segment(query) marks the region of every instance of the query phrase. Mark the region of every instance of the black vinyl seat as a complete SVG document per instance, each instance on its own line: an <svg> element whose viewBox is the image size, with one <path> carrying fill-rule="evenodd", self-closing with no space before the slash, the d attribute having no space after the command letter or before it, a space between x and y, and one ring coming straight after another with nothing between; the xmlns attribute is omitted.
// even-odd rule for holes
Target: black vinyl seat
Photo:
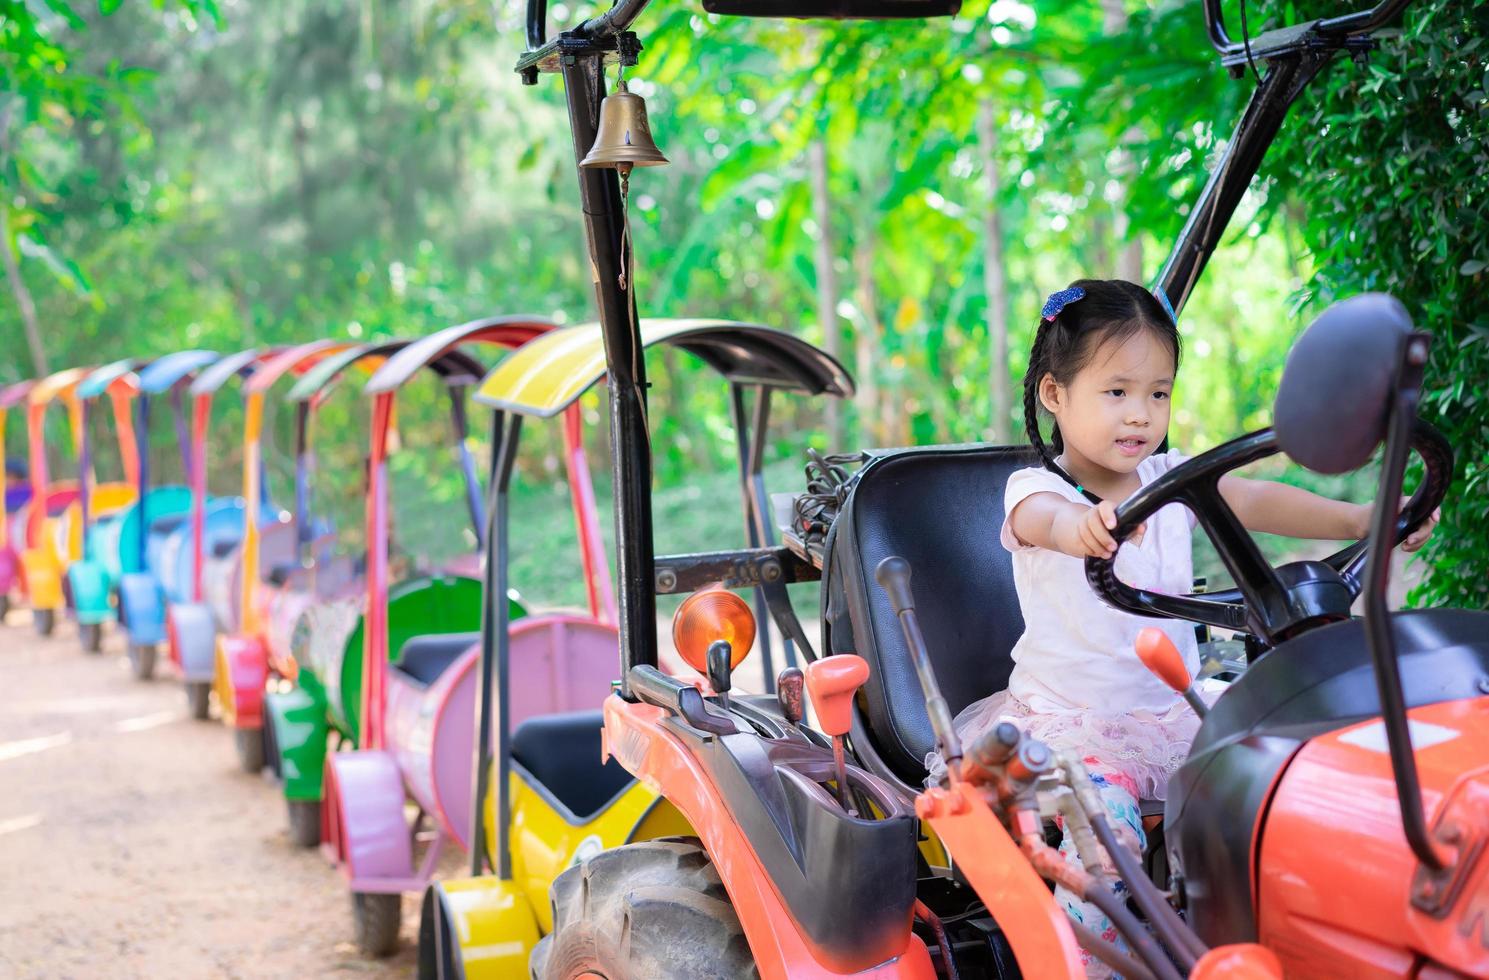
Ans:
<svg viewBox="0 0 1489 980"><path fill-rule="evenodd" d="M403 644L398 660L391 666L420 686L427 687L435 682L462 654L480 641L480 634L476 632L422 635L410 638Z"/></svg>
<svg viewBox="0 0 1489 980"><path fill-rule="evenodd" d="M613 757L600 766L603 716L599 709L533 717L519 724L511 739L511 757L537 784L534 788L558 803L581 823L595 815L633 781L631 776Z"/></svg>
<svg viewBox="0 0 1489 980"><path fill-rule="evenodd" d="M912 592L937 679L952 712L1005 688L1013 666L1009 653L1024 629L1013 581L1011 555L1000 543L1005 483L1014 472L1037 462L1033 448L970 445L893 450L874 457L860 472L829 534L824 572L823 650L830 654L855 653L865 658L872 672L856 703L872 749L892 773L912 788L921 785L926 773L923 758L936 747L923 694L897 618L873 571L889 554L907 558L912 568Z"/></svg>

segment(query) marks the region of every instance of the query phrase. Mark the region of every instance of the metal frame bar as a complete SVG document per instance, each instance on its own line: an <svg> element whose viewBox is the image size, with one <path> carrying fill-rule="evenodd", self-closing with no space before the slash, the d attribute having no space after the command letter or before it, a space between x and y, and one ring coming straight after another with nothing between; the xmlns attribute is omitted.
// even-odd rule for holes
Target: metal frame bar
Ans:
<svg viewBox="0 0 1489 980"><path fill-rule="evenodd" d="M311 401L296 402L295 434L294 509L292 520L296 544L296 553L302 564L312 559L307 549L313 539L313 523L311 511L310 472L314 459L310 446L309 429L313 405Z"/></svg>
<svg viewBox="0 0 1489 980"><path fill-rule="evenodd" d="M1276 58L1270 62L1261 83L1255 89L1219 163L1209 177L1160 275L1159 284L1176 314L1182 310L1250 184L1293 103L1336 52L1319 50Z"/></svg>
<svg viewBox="0 0 1489 980"><path fill-rule="evenodd" d="M477 550L483 550L487 540L483 493L476 470L476 463L468 444L469 430L465 399L468 385L450 385L447 390L451 401L451 422L456 444L457 458L465 486L467 507L477 541Z"/></svg>
<svg viewBox="0 0 1489 980"><path fill-rule="evenodd" d="M90 478L92 474L92 461L91 456L92 444L89 421L89 400L79 399L80 438L78 459L79 473L78 481L80 494L79 498L81 533L81 557L86 560L88 556L88 531L91 517L90 498Z"/></svg>
<svg viewBox="0 0 1489 980"><path fill-rule="evenodd" d="M619 623L621 642L621 694L629 700L628 676L632 666L658 664L651 499L651 453L647 422L645 368L631 275L622 279L621 233L623 220L618 176L615 170L577 167L596 136L600 105L607 91L603 73L604 51L598 46L570 45L561 58L588 248L593 262L596 299L606 352L617 547ZM611 18L622 25L645 5L645 0L623 0L598 22Z"/></svg>
<svg viewBox="0 0 1489 980"><path fill-rule="evenodd" d="M507 599L509 544L509 491L523 417L496 410L492 419L492 454L488 486L492 501L488 511L487 539L488 544L484 578L477 718L477 769L472 818L471 874L480 876L488 865L493 867L502 881L512 879L509 820L510 807L510 745L506 730L509 713L509 693L510 611ZM497 816L497 849L494 863L489 856L482 810L490 788L491 734L497 719L503 727L503 737L498 741ZM492 695L497 701L493 713Z"/></svg>
<svg viewBox="0 0 1489 980"><path fill-rule="evenodd" d="M768 420L769 392L756 385L756 401L753 426L746 406L744 385L732 382L729 387L731 412L736 434L740 487L745 524L747 547L755 549L775 542L766 540L756 489L756 480L761 477L763 453L762 422ZM755 616L761 627L757 633L760 645L765 693L775 693L775 679L773 643L769 627L768 606L763 586L754 588ZM789 638L785 638L787 662L795 666Z"/></svg>
<svg viewBox="0 0 1489 980"><path fill-rule="evenodd" d="M1430 336L1424 333L1409 333L1402 338L1391 396L1389 421L1370 539L1371 545L1364 575L1365 633L1374 671L1405 836L1415 855L1427 867L1437 872L1450 865L1431 841L1426 821L1387 599L1393 541L1396 532L1397 510L1390 502L1399 501L1418 407Z"/></svg>
<svg viewBox="0 0 1489 980"><path fill-rule="evenodd" d="M1392 19L1409 5L1412 0L1384 0L1370 9L1317 21L1307 27L1318 34L1336 37L1370 31ZM1225 25L1220 0L1204 0L1204 14L1210 42L1223 59L1247 58L1247 43L1233 41ZM1258 57L1257 39L1251 39L1251 57Z"/></svg>
<svg viewBox="0 0 1489 980"><path fill-rule="evenodd" d="M146 545L149 527L147 500L150 478L149 443L149 420L152 395L142 390L137 400L135 419L136 442L138 449L138 467L137 502L140 518L137 525L136 555L141 569L146 568Z"/></svg>

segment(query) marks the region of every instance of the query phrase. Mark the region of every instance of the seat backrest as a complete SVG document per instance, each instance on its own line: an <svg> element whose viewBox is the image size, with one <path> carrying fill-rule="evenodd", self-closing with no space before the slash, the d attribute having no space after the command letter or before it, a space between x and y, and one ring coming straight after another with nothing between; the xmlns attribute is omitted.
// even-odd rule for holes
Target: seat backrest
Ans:
<svg viewBox="0 0 1489 980"><path fill-rule="evenodd" d="M912 595L939 685L954 714L976 700L1006 688L1012 664L1009 654L1024 629L1013 581L1011 555L1000 543L1005 484L1012 473L1037 462L1032 448L972 445L895 450L873 458L860 472L828 538L823 590L823 650L831 654L854 652L866 659L872 671L856 702L875 751L908 784L918 787L925 777L924 756L936 748L923 693L905 644L902 628L873 572L882 558L898 554L912 565Z"/></svg>
<svg viewBox="0 0 1489 980"><path fill-rule="evenodd" d="M470 648L480 643L481 635L478 631L461 633L418 635L410 638L403 644L397 659L391 666L421 687L428 687L440 678L446 670Z"/></svg>

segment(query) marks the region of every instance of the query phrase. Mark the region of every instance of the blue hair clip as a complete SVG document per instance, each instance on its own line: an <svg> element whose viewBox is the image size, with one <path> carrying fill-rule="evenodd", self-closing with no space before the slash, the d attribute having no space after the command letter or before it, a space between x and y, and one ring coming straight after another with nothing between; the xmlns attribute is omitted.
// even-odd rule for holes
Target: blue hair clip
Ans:
<svg viewBox="0 0 1489 980"><path fill-rule="evenodd" d="M1085 297L1087 291L1082 287L1077 286L1060 290L1050 295L1043 307L1042 312L1043 319L1047 321L1054 321L1066 306Z"/></svg>

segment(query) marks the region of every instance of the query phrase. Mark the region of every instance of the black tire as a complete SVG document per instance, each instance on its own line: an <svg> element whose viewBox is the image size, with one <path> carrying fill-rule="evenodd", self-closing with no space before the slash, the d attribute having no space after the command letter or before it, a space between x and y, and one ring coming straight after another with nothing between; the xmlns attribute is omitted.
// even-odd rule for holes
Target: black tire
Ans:
<svg viewBox="0 0 1489 980"><path fill-rule="evenodd" d="M321 803L317 801L287 800L290 836L296 847L309 849L317 846L321 843Z"/></svg>
<svg viewBox="0 0 1489 980"><path fill-rule="evenodd" d="M130 642L128 646L128 655L133 675L136 679L144 681L152 679L154 672L157 652L155 644L147 644Z"/></svg>
<svg viewBox="0 0 1489 980"><path fill-rule="evenodd" d="M283 760L277 743L275 726L266 706L263 717L263 736L264 750L266 763L275 782L282 782L283 778L282 770L283 766Z"/></svg>
<svg viewBox="0 0 1489 980"><path fill-rule="evenodd" d="M401 894L352 893L353 918L356 942L360 950L366 955L377 958L390 956L398 947L401 924Z"/></svg>
<svg viewBox="0 0 1489 980"><path fill-rule="evenodd" d="M98 653L101 647L102 637L102 623L84 623L79 625L79 638L83 650L88 653Z"/></svg>
<svg viewBox="0 0 1489 980"><path fill-rule="evenodd" d="M197 720L207 720L209 716L211 682L187 681L185 685L185 691L191 717Z"/></svg>
<svg viewBox="0 0 1489 980"><path fill-rule="evenodd" d="M41 636L51 636L55 627L55 611L50 609L33 610L33 622L36 633Z"/></svg>
<svg viewBox="0 0 1489 980"><path fill-rule="evenodd" d="M2 625L11 608L11 599L9 593L0 593L0 623Z"/></svg>
<svg viewBox="0 0 1489 980"><path fill-rule="evenodd" d="M234 728L235 744L240 765L244 772L257 775L263 768L265 764L264 743L261 729Z"/></svg>
<svg viewBox="0 0 1489 980"><path fill-rule="evenodd" d="M748 942L720 879L709 858L696 840L671 838L631 844L604 851L559 875L549 891L553 906L554 931L536 946L529 960L534 980L570 980L588 972L613 980L659 980L666 977L693 980L744 980L759 977Z"/></svg>

